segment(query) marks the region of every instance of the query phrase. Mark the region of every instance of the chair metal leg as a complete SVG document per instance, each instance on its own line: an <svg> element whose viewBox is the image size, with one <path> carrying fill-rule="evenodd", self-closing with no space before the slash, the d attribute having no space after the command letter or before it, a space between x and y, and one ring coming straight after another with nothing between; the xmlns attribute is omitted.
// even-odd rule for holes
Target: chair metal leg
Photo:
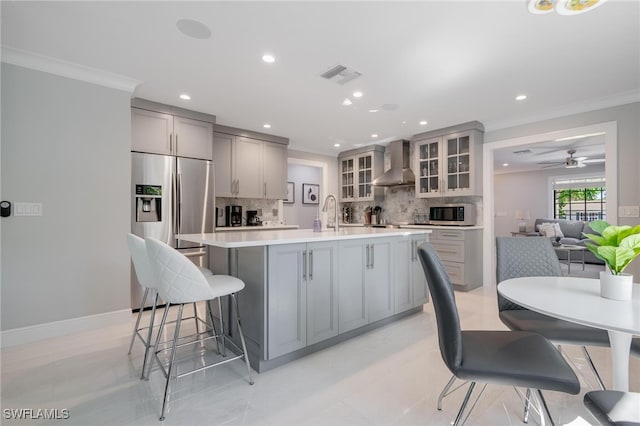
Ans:
<svg viewBox="0 0 640 426"><path fill-rule="evenodd" d="M460 422L462 418L463 413L472 394L476 384L476 382L471 382L471 383L467 392L465 396L461 406L454 422L454 426L458 426L461 424Z"/></svg>
<svg viewBox="0 0 640 426"><path fill-rule="evenodd" d="M215 320L212 311L211 299L206 302L207 304L207 309L209 317L210 322L211 321L213 333L214 336L218 336L218 335L215 324ZM217 350L218 354L221 354L219 337L216 337L216 342Z"/></svg>
<svg viewBox="0 0 640 426"><path fill-rule="evenodd" d="M531 396L531 390L529 387L526 392L525 403L524 409L523 420L524 423L528 423L529 416L530 412Z"/></svg>
<svg viewBox="0 0 640 426"><path fill-rule="evenodd" d="M171 305L167 303L164 308L164 312L163 314L154 346L153 355L149 364L148 372L144 380L149 380L149 376L151 371L153 367L153 364L157 356L158 351L158 347L161 339L169 310Z"/></svg>
<svg viewBox="0 0 640 426"><path fill-rule="evenodd" d="M448 391L456 380L456 376L452 374L452 376L441 392L438 398L437 403L437 410L441 411L442 409L442 401L445 396L446 396Z"/></svg>
<svg viewBox="0 0 640 426"><path fill-rule="evenodd" d="M602 390L606 390L606 388L603 381L596 368L589 353L588 352L586 347L582 345L582 349L585 356L585 358L589 364L598 382L601 389Z"/></svg>
<svg viewBox="0 0 640 426"><path fill-rule="evenodd" d="M550 420L551 426L555 426L555 424L550 412L548 406L544 397L541 390L538 389L537 392L539 398L543 409L546 414ZM543 426L544 426L544 415L542 410L541 409L540 415L542 422Z"/></svg>
<svg viewBox="0 0 640 426"><path fill-rule="evenodd" d="M156 309L159 296L157 290L153 289L155 294L153 300L153 304L151 312L151 316L149 324L149 328L145 345L145 351L142 369L141 380L145 378L145 373L148 360L149 353L153 334L153 330L155 318Z"/></svg>
<svg viewBox="0 0 640 426"><path fill-rule="evenodd" d="M218 297L218 304L220 320L220 324L221 330L220 332L223 337L225 333L224 328L223 310L222 309L221 297ZM226 350L224 336L222 339L222 356L226 358Z"/></svg>
<svg viewBox="0 0 640 426"><path fill-rule="evenodd" d="M244 356L248 372L249 382L250 385L253 385L254 383L252 379L252 375L250 363L246 346L244 335L242 330L240 314L238 304L237 298L235 293L232 293L231 296L235 307L237 324L242 346Z"/></svg>
<svg viewBox="0 0 640 426"><path fill-rule="evenodd" d="M194 315L194 319L196 328L196 332L199 336L200 334L200 326L198 317L197 306L196 302L194 302L193 305Z"/></svg>
<svg viewBox="0 0 640 426"><path fill-rule="evenodd" d="M166 381L164 393L163 403L161 413L159 420L162 421L166 418L164 416L167 403L169 389L176 352L176 347L179 336L180 326L183 312L184 304L180 304L178 315L176 321L174 336L173 340L169 363L166 374Z"/></svg>
<svg viewBox="0 0 640 426"><path fill-rule="evenodd" d="M131 354L136 335L137 335L141 318L143 311L144 305L146 301L149 292L149 288L145 287L144 295L143 295L140 306L136 322L133 331L128 352L128 354Z"/></svg>

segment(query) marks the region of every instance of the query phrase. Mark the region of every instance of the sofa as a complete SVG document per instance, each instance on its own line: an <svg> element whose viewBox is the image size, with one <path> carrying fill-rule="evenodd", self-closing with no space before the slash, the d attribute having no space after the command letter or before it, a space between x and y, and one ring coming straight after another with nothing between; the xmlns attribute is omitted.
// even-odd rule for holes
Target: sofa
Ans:
<svg viewBox="0 0 640 426"><path fill-rule="evenodd" d="M559 240L559 244L580 245L584 246L587 239L584 234L599 234L591 229L588 222L560 219L545 219L539 218L535 220L534 227L534 231L527 234L529 236L539 236L543 235L539 231L539 226L544 223L558 223L562 235ZM589 251L585 251L585 262L595 264L605 264L602 260L597 258L594 254ZM559 259L566 260L568 254L564 251L557 251ZM557 238L551 237L554 243Z"/></svg>

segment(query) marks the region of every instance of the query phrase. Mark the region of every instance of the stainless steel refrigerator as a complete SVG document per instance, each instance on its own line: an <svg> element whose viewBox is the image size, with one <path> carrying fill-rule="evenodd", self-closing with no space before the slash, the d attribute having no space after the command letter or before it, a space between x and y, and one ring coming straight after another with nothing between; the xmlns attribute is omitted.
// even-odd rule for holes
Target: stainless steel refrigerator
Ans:
<svg viewBox="0 0 640 426"><path fill-rule="evenodd" d="M132 152L132 203L131 232L143 238L152 237L164 242L184 253L198 266L206 266L206 250L204 246L176 239L176 234L197 233L208 233L214 231L214 174L212 161L162 155ZM143 293L132 267L131 282L132 309L139 308Z"/></svg>

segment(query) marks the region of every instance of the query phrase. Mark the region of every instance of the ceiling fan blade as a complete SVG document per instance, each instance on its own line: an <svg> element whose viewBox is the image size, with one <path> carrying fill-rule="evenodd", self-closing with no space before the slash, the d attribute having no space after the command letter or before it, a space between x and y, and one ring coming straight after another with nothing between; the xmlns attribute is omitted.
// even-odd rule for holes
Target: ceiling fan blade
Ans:
<svg viewBox="0 0 640 426"><path fill-rule="evenodd" d="M588 159L581 161L584 163L595 163L604 162L607 160L603 158L601 159Z"/></svg>
<svg viewBox="0 0 640 426"><path fill-rule="evenodd" d="M573 160L580 162L588 159L588 157L584 157L584 156L582 157L573 157Z"/></svg>
<svg viewBox="0 0 640 426"><path fill-rule="evenodd" d="M558 168L564 165L564 163L555 163L557 164L552 164L541 167L542 169L553 168ZM539 162L538 164L540 164Z"/></svg>
<svg viewBox="0 0 640 426"><path fill-rule="evenodd" d="M563 160L561 161L546 161L535 163L541 165L547 164L554 165L560 165L565 164L565 161Z"/></svg>

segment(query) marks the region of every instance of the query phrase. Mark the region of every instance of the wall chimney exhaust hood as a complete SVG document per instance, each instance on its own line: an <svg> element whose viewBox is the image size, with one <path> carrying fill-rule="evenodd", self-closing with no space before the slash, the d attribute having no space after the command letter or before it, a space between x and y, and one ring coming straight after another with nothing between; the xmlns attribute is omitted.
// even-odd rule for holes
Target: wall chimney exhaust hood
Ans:
<svg viewBox="0 0 640 426"><path fill-rule="evenodd" d="M398 140L389 143L386 149L390 151L390 156L391 168L372 182L372 185L382 187L413 186L415 183L415 176L410 167L410 142L406 140Z"/></svg>

